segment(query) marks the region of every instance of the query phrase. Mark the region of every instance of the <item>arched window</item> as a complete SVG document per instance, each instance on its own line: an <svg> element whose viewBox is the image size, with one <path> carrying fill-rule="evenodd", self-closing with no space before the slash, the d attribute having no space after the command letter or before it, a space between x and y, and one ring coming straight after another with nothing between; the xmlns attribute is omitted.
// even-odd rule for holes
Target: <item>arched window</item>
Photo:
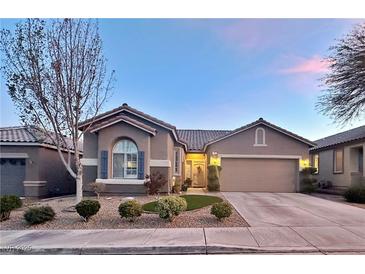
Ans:
<svg viewBox="0 0 365 274"><path fill-rule="evenodd" d="M255 144L253 145L258 146L266 146L265 134L265 130L262 128L260 127L256 129L255 134Z"/></svg>
<svg viewBox="0 0 365 274"><path fill-rule="evenodd" d="M136 145L133 141L126 139L122 139L115 144L112 151L113 171L113 178L137 178L138 170L137 171L138 165L137 166L138 157L138 150Z"/></svg>

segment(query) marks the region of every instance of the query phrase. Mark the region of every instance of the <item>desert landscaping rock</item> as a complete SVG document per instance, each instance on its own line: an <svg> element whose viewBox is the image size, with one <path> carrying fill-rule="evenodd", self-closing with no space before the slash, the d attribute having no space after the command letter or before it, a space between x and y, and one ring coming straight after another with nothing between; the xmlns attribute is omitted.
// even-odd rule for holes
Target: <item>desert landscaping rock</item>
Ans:
<svg viewBox="0 0 365 274"><path fill-rule="evenodd" d="M87 222L84 222L76 212L66 210L75 202L73 197L50 199L43 201L29 201L20 209L13 211L9 220L0 223L0 230L17 230L30 229L34 230L67 229L118 229L137 228L141 229L146 228L186 228L193 227L197 228L210 227L244 227L248 224L235 210L232 215L223 222L218 222L216 218L210 214L210 206L196 210L181 213L172 223L160 218L157 214L145 213L133 223L121 218L118 212L118 206L122 201L126 201L127 197L117 196L100 197L101 206L100 211ZM23 218L23 215L26 209L31 206L38 206L41 205L48 205L52 207L56 213L55 220L43 224L31 226L27 225ZM134 197L142 204L156 199L157 197L149 196ZM93 197L90 199L97 199Z"/></svg>

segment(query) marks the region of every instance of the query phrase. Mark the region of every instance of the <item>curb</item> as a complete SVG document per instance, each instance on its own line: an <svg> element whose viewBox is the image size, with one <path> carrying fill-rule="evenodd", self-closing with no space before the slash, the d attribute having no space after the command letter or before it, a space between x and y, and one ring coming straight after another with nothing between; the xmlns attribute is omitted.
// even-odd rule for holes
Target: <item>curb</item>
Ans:
<svg viewBox="0 0 365 274"><path fill-rule="evenodd" d="M331 248L327 249L319 249L311 247L290 247L270 248L219 246L143 246L135 247L131 246L129 247L99 247L67 248L35 248L27 250L13 249L6 250L4 249L0 249L0 254L3 255L79 255L193 255L226 254L329 254L334 253L338 254L355 253L365 253L365 248L357 249L335 249Z"/></svg>

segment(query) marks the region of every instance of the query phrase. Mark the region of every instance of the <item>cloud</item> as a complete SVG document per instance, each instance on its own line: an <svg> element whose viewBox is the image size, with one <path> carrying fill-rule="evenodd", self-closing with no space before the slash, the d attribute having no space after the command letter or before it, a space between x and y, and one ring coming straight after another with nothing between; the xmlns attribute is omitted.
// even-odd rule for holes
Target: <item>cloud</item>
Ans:
<svg viewBox="0 0 365 274"><path fill-rule="evenodd" d="M291 67L279 70L279 73L284 74L319 74L327 72L329 68L329 62L323 59L318 55L316 55L307 59L301 58L300 57L301 60Z"/></svg>

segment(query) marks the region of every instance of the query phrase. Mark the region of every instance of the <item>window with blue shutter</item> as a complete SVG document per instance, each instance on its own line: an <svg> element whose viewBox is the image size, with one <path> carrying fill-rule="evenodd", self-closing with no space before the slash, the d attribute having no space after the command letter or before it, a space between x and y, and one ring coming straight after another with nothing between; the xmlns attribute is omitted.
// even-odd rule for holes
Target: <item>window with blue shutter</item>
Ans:
<svg viewBox="0 0 365 274"><path fill-rule="evenodd" d="M144 179L144 151L138 151L138 179Z"/></svg>
<svg viewBox="0 0 365 274"><path fill-rule="evenodd" d="M108 175L108 151L101 151L100 164L100 173L101 179L107 179Z"/></svg>

